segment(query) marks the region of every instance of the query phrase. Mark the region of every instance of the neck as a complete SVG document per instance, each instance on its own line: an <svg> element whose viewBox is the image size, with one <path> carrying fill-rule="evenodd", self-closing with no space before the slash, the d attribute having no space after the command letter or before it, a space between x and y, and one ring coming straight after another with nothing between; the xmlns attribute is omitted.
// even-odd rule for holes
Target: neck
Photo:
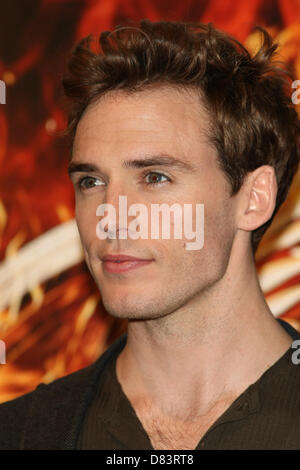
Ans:
<svg viewBox="0 0 300 470"><path fill-rule="evenodd" d="M276 321L265 300L259 284L252 255L244 253L243 263L239 263L232 258L225 275L219 282L199 294L181 308L163 317L145 321L129 321L127 343L117 360L116 370L118 379L126 395L136 401L142 401L156 405L167 414L175 409L184 415L194 410L202 414L215 402L228 396L237 396L253 383L286 352L293 340Z"/></svg>

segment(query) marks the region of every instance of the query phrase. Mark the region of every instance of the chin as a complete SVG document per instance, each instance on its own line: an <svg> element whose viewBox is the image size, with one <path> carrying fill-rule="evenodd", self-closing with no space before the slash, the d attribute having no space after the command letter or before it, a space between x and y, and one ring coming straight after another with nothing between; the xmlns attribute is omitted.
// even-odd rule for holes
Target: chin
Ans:
<svg viewBox="0 0 300 470"><path fill-rule="evenodd" d="M154 307L153 302L151 302L151 298L148 303L143 297L142 299L135 295L136 296L129 296L125 297L120 296L118 299L110 297L109 299L105 296L102 297L102 302L104 306L106 311L111 315L117 318L123 319L134 320L148 320L152 319L157 318L163 315L160 309Z"/></svg>

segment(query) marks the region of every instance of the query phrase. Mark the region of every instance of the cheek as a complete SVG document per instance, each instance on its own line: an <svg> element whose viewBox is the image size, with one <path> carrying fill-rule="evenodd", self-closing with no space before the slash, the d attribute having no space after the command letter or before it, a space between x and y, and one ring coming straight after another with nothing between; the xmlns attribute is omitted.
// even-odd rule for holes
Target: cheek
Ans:
<svg viewBox="0 0 300 470"><path fill-rule="evenodd" d="M214 215L208 215L205 220L206 225L204 241L204 245L202 249L199 253L199 260L203 262L203 266L207 274L208 280L218 280L225 274L230 258L232 246L234 238L234 232L233 221L228 213L224 212Z"/></svg>
<svg viewBox="0 0 300 470"><path fill-rule="evenodd" d="M206 248L209 256L214 257L218 260L222 260L222 258L228 258L232 246L234 235L234 219L231 206L225 204L218 210L207 211L205 222L206 222L205 239L204 248Z"/></svg>
<svg viewBox="0 0 300 470"><path fill-rule="evenodd" d="M96 231L96 227L98 221L96 215L96 209L94 210L91 209L82 204L76 205L75 216L82 244L85 252L90 252L92 246L102 241L97 238Z"/></svg>
<svg viewBox="0 0 300 470"><path fill-rule="evenodd" d="M188 282L194 284L198 284L202 281L206 284L214 283L224 275L229 261L234 235L233 221L230 215L224 211L215 214L211 211L207 210L204 214L204 243L202 249L192 250L186 250L184 241L178 242L174 240L172 249L173 253L172 262L170 269L172 276L181 278L183 283Z"/></svg>

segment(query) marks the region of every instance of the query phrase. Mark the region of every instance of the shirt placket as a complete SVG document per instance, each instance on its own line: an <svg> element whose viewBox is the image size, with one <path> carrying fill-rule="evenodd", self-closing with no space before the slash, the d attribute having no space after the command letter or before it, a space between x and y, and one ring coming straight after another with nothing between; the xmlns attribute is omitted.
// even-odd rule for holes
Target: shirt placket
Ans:
<svg viewBox="0 0 300 470"><path fill-rule="evenodd" d="M227 424L245 419L250 415L259 411L260 407L260 399L259 390L257 385L250 386L241 396L237 398L221 416L214 422L203 436L199 442L195 450L203 450L208 448L213 444L214 436L214 432L219 426L223 426Z"/></svg>

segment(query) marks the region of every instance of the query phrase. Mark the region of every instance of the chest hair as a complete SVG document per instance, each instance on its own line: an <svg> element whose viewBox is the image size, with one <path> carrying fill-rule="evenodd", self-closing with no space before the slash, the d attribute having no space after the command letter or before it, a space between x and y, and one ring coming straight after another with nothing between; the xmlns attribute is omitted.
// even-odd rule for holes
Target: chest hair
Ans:
<svg viewBox="0 0 300 470"><path fill-rule="evenodd" d="M235 395L220 400L212 406L206 413L196 417L191 417L192 413L189 413L189 418L185 419L166 416L162 412L152 405L145 406L145 402L142 407L141 404L134 406L135 411L143 427L149 438L154 449L179 450L192 450L196 448L200 440L211 426L226 410L237 396Z"/></svg>

